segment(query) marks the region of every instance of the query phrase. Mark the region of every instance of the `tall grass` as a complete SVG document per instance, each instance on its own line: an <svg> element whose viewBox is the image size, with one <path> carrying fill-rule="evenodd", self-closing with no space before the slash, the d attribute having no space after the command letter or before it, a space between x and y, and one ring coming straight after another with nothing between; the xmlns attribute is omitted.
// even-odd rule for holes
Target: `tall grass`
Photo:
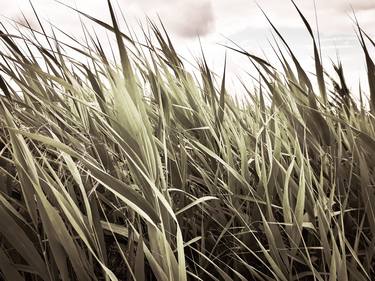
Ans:
<svg viewBox="0 0 375 281"><path fill-rule="evenodd" d="M277 29L271 24L284 47L275 49L282 66L281 72L263 59L237 49L258 71L257 88L252 90L249 82L243 82L243 94L249 97L247 104L239 104L226 89L226 69L220 79L213 74L203 57L198 66L199 79L187 71L164 29L150 23L151 36L145 32L144 45L121 32L112 5L107 1L113 23L107 24L83 14L113 34L117 41L118 65L107 56L95 34L85 33L87 40L76 48L46 34L41 26L37 31L28 26L17 34L1 31L3 49L1 53L0 144L0 278L11 281L28 280L176 280L308 280L329 281L375 280L375 230L374 189L375 145L374 112L375 104L375 67L366 44L375 44L358 25L358 36L366 58L370 95L369 110L361 93L361 104L355 103L346 85L342 65L334 66L337 73L329 76L323 66L314 33L300 11L296 8L312 39L315 61L315 77L306 73ZM69 55L73 51L85 58L78 61Z"/></svg>

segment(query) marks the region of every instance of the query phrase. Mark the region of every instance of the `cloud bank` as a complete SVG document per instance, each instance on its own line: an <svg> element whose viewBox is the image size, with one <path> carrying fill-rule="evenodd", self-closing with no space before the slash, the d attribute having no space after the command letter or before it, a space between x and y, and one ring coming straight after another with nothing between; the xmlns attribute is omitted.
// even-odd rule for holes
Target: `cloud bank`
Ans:
<svg viewBox="0 0 375 281"><path fill-rule="evenodd" d="M157 14L163 21L169 30L182 37L187 38L206 35L213 31L215 26L215 19L213 6L211 0L132 0L123 0L125 11L126 9L126 4L128 4L136 7L139 12L152 18L154 18Z"/></svg>
<svg viewBox="0 0 375 281"><path fill-rule="evenodd" d="M169 10L163 12L164 17L168 24L172 29L177 34L183 37L194 37L198 35L203 36L208 34L214 30L215 19L212 4L210 1L198 1L179 1L176 6Z"/></svg>

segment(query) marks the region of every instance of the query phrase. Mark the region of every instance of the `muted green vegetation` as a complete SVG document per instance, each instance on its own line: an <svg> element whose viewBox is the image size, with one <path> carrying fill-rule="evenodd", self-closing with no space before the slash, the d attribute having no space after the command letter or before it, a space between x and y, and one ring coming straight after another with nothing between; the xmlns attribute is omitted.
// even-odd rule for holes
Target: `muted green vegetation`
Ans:
<svg viewBox="0 0 375 281"><path fill-rule="evenodd" d="M264 60L239 49L230 51L240 52L258 72L252 81L243 82L242 94L248 98L247 103L238 103L226 89L225 69L220 77L212 73L203 56L195 73L189 73L175 51L165 30L151 23L142 44L121 32L110 3L112 25L90 18L114 35L118 44L112 48L120 60L116 63L107 56L96 36L86 32L87 42L75 48L30 27L16 35L3 30L0 35L3 46L0 65L2 95L0 99L0 279L13 281L26 280L156 280L160 281L209 280L273 280L362 281L375 279L375 173L375 68L367 47L375 44L358 25L357 32L368 64L369 102L359 92L360 102L355 104L345 82L342 65L336 65L334 74L328 75L322 65L318 44L309 25L300 13L302 22L311 36L314 49L315 75L307 74L277 30L273 29L283 47L274 49L282 66L281 72ZM67 55L73 51L85 58L78 61ZM36 39L45 36L43 43Z"/></svg>

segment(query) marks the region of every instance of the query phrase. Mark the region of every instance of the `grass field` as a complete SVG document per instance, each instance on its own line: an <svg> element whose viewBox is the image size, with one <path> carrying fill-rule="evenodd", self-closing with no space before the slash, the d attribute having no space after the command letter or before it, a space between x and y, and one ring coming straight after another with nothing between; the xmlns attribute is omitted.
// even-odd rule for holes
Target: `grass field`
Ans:
<svg viewBox="0 0 375 281"><path fill-rule="evenodd" d="M313 76L304 70L276 28L272 27L280 45L275 51L283 68L279 70L266 61L239 48L231 51L242 53L249 64L258 70L251 82L243 83L242 91L248 102L239 104L226 89L226 70L214 76L203 56L194 74L187 71L162 26L149 23L150 34L144 33L143 44L121 32L112 7L108 1L112 20L110 25L91 18L98 25L112 33L117 43L113 48L117 62L109 57L96 36L85 32L87 41L73 48L53 36L26 26L17 35L2 29L0 36L2 47L0 66L0 244L0 279L12 281L29 280L137 280L179 281L190 280L279 280L356 281L375 280L375 102L375 67L368 50L375 44L358 25L357 31L367 65L368 83L356 94L360 102L355 102L345 83L344 70L340 64L335 66L335 73L327 74L322 65L318 44L308 23L301 13L301 25L305 25L314 46L315 71ZM82 59L73 59L72 51Z"/></svg>

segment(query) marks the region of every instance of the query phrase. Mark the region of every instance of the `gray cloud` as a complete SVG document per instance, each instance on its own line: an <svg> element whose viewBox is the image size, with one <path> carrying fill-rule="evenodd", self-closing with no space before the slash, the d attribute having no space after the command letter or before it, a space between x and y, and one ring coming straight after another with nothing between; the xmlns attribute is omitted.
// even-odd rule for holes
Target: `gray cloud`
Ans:
<svg viewBox="0 0 375 281"><path fill-rule="evenodd" d="M346 12L351 11L352 7L355 11L364 11L371 10L375 9L375 1L373 0L354 0L346 1L336 0L331 2L327 2L328 6L330 3L332 8L338 8L338 10L342 12Z"/></svg>
<svg viewBox="0 0 375 281"><path fill-rule="evenodd" d="M194 37L198 35L202 36L206 35L214 30L215 20L212 4L210 1L205 1L200 0L196 1L181 1L174 7L172 7L166 11L169 15L165 15L167 22L171 29L177 34L183 37Z"/></svg>
<svg viewBox="0 0 375 281"><path fill-rule="evenodd" d="M353 2L353 6L354 10L371 10L375 9L375 1L365 1L367 2L361 1L363 2L356 3L354 4Z"/></svg>
<svg viewBox="0 0 375 281"><path fill-rule="evenodd" d="M123 0L123 3L131 4L144 14L153 18L156 14L159 15L163 22L167 27L168 30L173 32L177 35L187 38L194 37L198 35L203 36L208 34L214 30L215 24L215 15L212 0Z"/></svg>

